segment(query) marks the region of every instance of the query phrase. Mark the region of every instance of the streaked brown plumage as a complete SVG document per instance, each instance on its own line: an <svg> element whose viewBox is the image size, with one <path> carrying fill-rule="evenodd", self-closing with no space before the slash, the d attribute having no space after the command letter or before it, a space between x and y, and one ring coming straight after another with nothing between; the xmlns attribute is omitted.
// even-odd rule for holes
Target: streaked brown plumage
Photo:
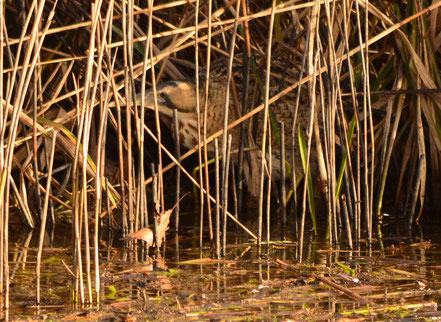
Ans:
<svg viewBox="0 0 441 322"><path fill-rule="evenodd" d="M197 143L196 87L194 78L181 80L165 82L157 86L157 106L162 117L172 118L174 108L178 112L180 143L187 148L193 148ZM227 61L223 59L213 63L210 69L210 76L207 115L207 138L223 128L224 111L227 75ZM270 105L277 121L285 122L286 152L287 159L292 165L292 142L291 135L297 88L283 97L276 104ZM282 89L296 82L299 78L292 68L287 68L285 63L273 59L271 67L272 76L270 86L270 97L281 91L280 86L282 70L286 70ZM237 94L237 101L231 91L230 94L228 124L240 118L239 111L243 109L235 104L242 101L242 78L241 63L233 68L234 83ZM255 73L250 72L250 79L248 97L248 105L255 107L261 102L259 88L256 81ZM280 179L280 152L279 145L272 134L272 149L273 161L272 176L276 179ZM199 92L200 98L199 102L201 119L204 112L205 88L205 71L201 71L199 80L200 88ZM263 113L258 113L256 145L259 150L262 138L263 128ZM228 132L232 135L232 150L238 150L240 137L240 127L236 126ZM150 109L154 109L154 99L153 92L150 88L145 94L145 106ZM299 108L298 122L306 126L310 120L306 109ZM296 152L296 174L300 175L302 168L300 154ZM258 169L252 167L247 169L250 176L257 177ZM254 151L254 166L258 165L259 152ZM209 153L213 153L213 143L208 146ZM255 182L256 178L251 178L251 182ZM140 104L140 94L138 98Z"/></svg>

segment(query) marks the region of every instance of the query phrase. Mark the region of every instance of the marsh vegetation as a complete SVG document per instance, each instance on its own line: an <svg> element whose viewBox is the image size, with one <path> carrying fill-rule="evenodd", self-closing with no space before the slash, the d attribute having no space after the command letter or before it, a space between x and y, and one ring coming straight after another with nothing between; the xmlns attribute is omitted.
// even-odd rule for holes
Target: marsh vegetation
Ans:
<svg viewBox="0 0 441 322"><path fill-rule="evenodd" d="M129 294L138 300L137 313L148 312L154 288L159 296L151 310L166 309L175 296L173 317L195 313L214 298L192 300L192 292L208 288L212 296L231 287L221 275L242 272L243 254L251 254L245 269L248 282L233 282L245 296L227 299L236 305L256 292L270 311L290 312L275 317L337 316L336 305L349 314L383 314L388 306L388 290L374 291L375 279L394 288L399 283L404 298L421 283L425 285L404 310L436 312L437 293L438 277L436 255L426 263L425 248L437 250L438 244L427 244L426 228L435 237L441 206L440 50L441 42L440 2L328 1L321 2L232 0L228 1L83 1L24 0L3 2L0 8L0 168L0 274L1 304L6 318L19 283L16 277L23 275L27 293L26 306L44 307L48 289L58 288L49 272L66 269L62 292L73 292L61 302L94 308L109 301L109 289L128 279L134 285ZM26 256L15 257L9 233L25 229L34 230L33 274L25 274ZM306 293L314 293L325 284L330 288L314 309L281 298L292 298L298 283L305 283ZM203 280L181 303L172 278L180 274L179 284L191 283L191 264L179 262L199 258L197 277ZM52 255L44 233L52 230L70 238L56 252L65 265L52 268L47 264ZM123 244L118 239L145 227L151 228L150 250L133 241ZM148 286L136 286L144 273L125 272L138 261L154 263ZM335 282L345 283L339 273L356 276L372 289L335 288ZM403 260L416 253L408 267L376 267L398 253ZM181 237L189 255L185 259L169 254ZM330 256L318 266L311 249L317 245ZM217 92L218 104L212 110L214 79L225 82ZM273 278L284 271L289 288ZM345 293L347 302L341 303L328 298ZM185 90L172 97L170 88ZM191 101L192 115L183 113ZM125 251L131 256L110 256ZM167 268L184 268L179 274ZM230 312L240 313L240 308L229 308ZM30 240L21 246L26 253ZM164 112L164 105L176 107ZM192 129L194 137L184 137ZM401 243L387 241L392 236ZM119 276L116 283L109 275Z"/></svg>

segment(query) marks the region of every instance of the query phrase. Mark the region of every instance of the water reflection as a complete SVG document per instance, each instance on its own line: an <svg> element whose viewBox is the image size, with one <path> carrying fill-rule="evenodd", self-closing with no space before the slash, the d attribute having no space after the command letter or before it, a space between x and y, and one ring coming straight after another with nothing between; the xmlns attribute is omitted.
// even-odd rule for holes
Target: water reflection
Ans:
<svg viewBox="0 0 441 322"><path fill-rule="evenodd" d="M405 309L412 307L412 313L434 311L439 296L441 269L441 245L425 242L413 243L408 239L385 239L385 251L365 248L360 245L358 249L348 250L343 243L335 249L329 249L328 244L310 236L304 246L304 261L302 265L298 264L299 245L294 242L282 241L258 247L250 243L248 237L238 233L229 233L225 259L216 260L214 249L209 242L199 249L195 229L183 227L181 235L169 233L164 247L157 254L153 249L147 250L140 242L129 245L121 241L118 233L103 234L107 238L100 240L101 298L100 312L111 314L136 310L141 318L155 318L160 311L162 318L181 318L185 317L208 318L232 318L253 316L257 311L259 317L304 319L311 315L327 318L338 318L342 312L349 316L367 309L365 305L357 296L370 303L368 312L385 312L393 307ZM46 234L42 268L42 304L38 311L34 305L35 295L34 278L37 239L32 231L19 231L11 236L10 252L11 300L10 314L20 314L37 318L53 312L62 317L73 313L72 292L75 288L71 274L72 260L70 229L59 225ZM344 288L348 294L327 284L327 280ZM86 308L77 307L84 313L91 314ZM89 314L88 318L100 318Z"/></svg>

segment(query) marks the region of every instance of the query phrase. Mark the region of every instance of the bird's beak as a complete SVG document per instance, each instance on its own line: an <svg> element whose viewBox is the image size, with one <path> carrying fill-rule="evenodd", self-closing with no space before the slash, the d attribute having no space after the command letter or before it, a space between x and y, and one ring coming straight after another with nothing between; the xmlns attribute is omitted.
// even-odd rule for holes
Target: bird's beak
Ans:
<svg viewBox="0 0 441 322"><path fill-rule="evenodd" d="M152 89L149 89L144 92L144 107L153 110L155 105L154 94ZM164 98L160 97L160 95L156 95L156 99L158 107L166 104L166 102ZM119 101L119 105L122 106L127 106L127 101L123 97L119 95L118 99ZM141 106L142 99L142 95L143 94L139 93L136 96L136 104L137 106ZM116 107L116 103L114 99L109 103L108 107L112 108Z"/></svg>
<svg viewBox="0 0 441 322"><path fill-rule="evenodd" d="M144 96L144 107L150 109L155 109L155 99L153 91L153 89L149 89L145 91ZM157 93L156 98L157 107L166 105L166 100L159 95ZM138 106L142 106L142 94L138 93L136 97L136 102Z"/></svg>

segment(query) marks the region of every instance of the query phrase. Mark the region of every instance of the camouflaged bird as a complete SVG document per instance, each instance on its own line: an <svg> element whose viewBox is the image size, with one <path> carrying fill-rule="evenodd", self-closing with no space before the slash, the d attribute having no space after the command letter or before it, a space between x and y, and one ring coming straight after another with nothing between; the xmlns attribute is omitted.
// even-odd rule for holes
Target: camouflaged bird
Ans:
<svg viewBox="0 0 441 322"><path fill-rule="evenodd" d="M196 82L194 77L188 79L169 81L157 85L156 92L158 110L162 119L168 119L168 125L173 116L173 110L177 109L178 121L178 130L181 144L185 147L190 149L197 145L198 141L197 128L196 95ZM208 93L207 120L206 134L208 138L215 133L223 129L224 113L227 85L227 60L224 58L213 62L210 72ZM270 106L277 121L285 122L286 153L287 161L292 165L292 128L297 90L296 88ZM288 62L282 62L276 59L271 59L270 98L290 85L298 81L298 73L292 68L287 67ZM258 113L256 144L251 143L250 150L252 150L251 165L245 165L245 173L249 188L255 195L257 186L261 151L261 145L263 129L263 112ZM240 117L241 106L237 106L236 102L242 102L242 63L234 63L233 68L234 86L237 93L237 100L231 91L230 93L228 119L229 125ZM262 103L260 92L255 73L250 71L250 80L248 88L248 112ZM272 177L277 181L280 177L280 145L273 134L271 139L272 153ZM199 104L201 119L204 112L205 88L205 82L206 72L202 69L199 74ZM301 109L305 104L306 88L302 92L298 117L298 121L305 129L309 122L309 114L306 108ZM240 126L236 126L227 132L232 135L232 151L239 149L240 133ZM154 110L154 98L153 89L145 91L145 107ZM297 151L295 155L297 177L303 172L300 155ZM208 145L208 152L213 155L214 143ZM260 74L263 80L265 74L264 67ZM137 104L141 103L141 94L137 98ZM285 84L280 88L281 83ZM248 138L252 137L249 133Z"/></svg>

